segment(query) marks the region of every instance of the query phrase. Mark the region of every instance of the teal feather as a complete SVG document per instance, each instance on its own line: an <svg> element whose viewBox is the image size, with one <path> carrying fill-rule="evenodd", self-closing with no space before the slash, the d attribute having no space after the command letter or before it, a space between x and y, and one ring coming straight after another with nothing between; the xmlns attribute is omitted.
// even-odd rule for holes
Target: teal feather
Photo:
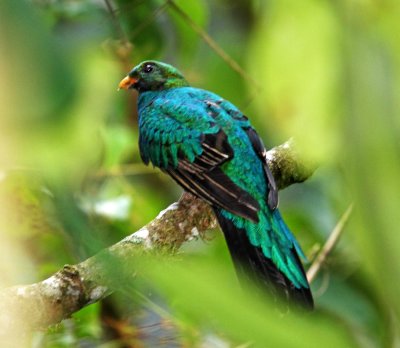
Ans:
<svg viewBox="0 0 400 348"><path fill-rule="evenodd" d="M176 168L178 165L178 145L175 143L171 143L169 146L170 156L171 162L173 167Z"/></svg>
<svg viewBox="0 0 400 348"><path fill-rule="evenodd" d="M150 162L168 173L187 190L197 195L211 204L215 211L226 238L237 267L245 269L245 274L251 267L275 287L276 291L312 306L312 297L306 277L298 255L304 258L304 254L295 238L284 222L277 208L277 189L263 154L265 150L263 144L246 116L230 102L211 92L195 88L189 87L185 79L175 68L161 62L144 62L132 70L129 75L136 83L132 86L139 91L138 106L140 135L139 144L142 158L145 163Z"/></svg>

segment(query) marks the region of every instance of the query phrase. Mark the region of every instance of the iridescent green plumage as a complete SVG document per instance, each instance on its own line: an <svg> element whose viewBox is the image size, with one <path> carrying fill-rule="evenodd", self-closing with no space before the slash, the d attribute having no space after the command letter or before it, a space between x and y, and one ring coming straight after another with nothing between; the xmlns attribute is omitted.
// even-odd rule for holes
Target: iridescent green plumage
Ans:
<svg viewBox="0 0 400 348"><path fill-rule="evenodd" d="M180 72L170 65L154 61L148 61L140 64L130 72L123 86L137 89L139 93L138 107L140 136L139 141L141 156L146 165L150 162L167 173L185 189L210 203L214 210L225 236L238 272L242 276L249 276L262 287L266 287L290 300L299 301L312 308L313 302L308 283L298 255L303 255L295 239L283 221L277 207L278 202L276 185L267 164L264 145L246 117L234 105L211 92L190 87Z"/></svg>

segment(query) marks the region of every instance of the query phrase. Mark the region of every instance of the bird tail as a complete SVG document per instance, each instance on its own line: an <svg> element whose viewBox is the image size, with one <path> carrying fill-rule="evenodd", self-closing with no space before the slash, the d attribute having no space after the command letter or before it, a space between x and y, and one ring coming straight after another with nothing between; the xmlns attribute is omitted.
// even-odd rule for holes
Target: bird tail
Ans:
<svg viewBox="0 0 400 348"><path fill-rule="evenodd" d="M214 209L220 226L223 232L237 273L240 281L250 281L256 285L262 292L268 291L272 292L274 298L280 298L288 303L289 307L296 306L301 306L308 309L313 309L313 298L309 287L299 286L296 287L278 268L271 259L265 256L261 248L251 244L245 228L239 228L229 219L222 215L220 209ZM305 273L295 246L290 249L293 257L304 277L306 279ZM279 224L279 226L286 227Z"/></svg>

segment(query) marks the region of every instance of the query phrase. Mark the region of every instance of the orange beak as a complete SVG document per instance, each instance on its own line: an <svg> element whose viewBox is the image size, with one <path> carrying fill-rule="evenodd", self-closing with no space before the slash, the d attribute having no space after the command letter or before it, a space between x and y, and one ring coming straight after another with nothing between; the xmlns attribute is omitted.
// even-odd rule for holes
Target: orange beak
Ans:
<svg viewBox="0 0 400 348"><path fill-rule="evenodd" d="M126 90L130 88L133 84L137 82L137 79L133 78L128 75L123 79L120 82L118 88L118 90L122 89L126 89Z"/></svg>

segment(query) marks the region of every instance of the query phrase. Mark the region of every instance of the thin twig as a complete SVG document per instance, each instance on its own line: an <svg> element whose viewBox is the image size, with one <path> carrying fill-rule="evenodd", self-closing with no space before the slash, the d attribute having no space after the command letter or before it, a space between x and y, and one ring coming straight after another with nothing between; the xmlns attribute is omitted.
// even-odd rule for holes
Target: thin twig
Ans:
<svg viewBox="0 0 400 348"><path fill-rule="evenodd" d="M245 79L252 83L253 87L254 85L256 89L261 89L261 85L256 81L247 73L243 70L239 64L231 57L210 37L207 32L194 22L189 15L180 8L173 0L169 0L169 4L171 8L179 14L187 23L204 41L209 47L229 65L232 69Z"/></svg>
<svg viewBox="0 0 400 348"><path fill-rule="evenodd" d="M123 29L115 13L115 11L112 6L109 0L104 0L104 1L109 12L112 18L113 23L115 28L118 33L119 36L123 43L128 42L129 42L128 38Z"/></svg>
<svg viewBox="0 0 400 348"><path fill-rule="evenodd" d="M132 40L136 38L136 36L140 33L149 25L161 14L165 11L169 4L169 0L166 0L164 3L159 6L143 21L136 27L135 31L131 34L131 38Z"/></svg>
<svg viewBox="0 0 400 348"><path fill-rule="evenodd" d="M307 278L310 284L313 281L321 268L327 257L337 243L350 216L353 208L353 203L351 203L334 228L328 239L313 263L309 269L307 273Z"/></svg>

